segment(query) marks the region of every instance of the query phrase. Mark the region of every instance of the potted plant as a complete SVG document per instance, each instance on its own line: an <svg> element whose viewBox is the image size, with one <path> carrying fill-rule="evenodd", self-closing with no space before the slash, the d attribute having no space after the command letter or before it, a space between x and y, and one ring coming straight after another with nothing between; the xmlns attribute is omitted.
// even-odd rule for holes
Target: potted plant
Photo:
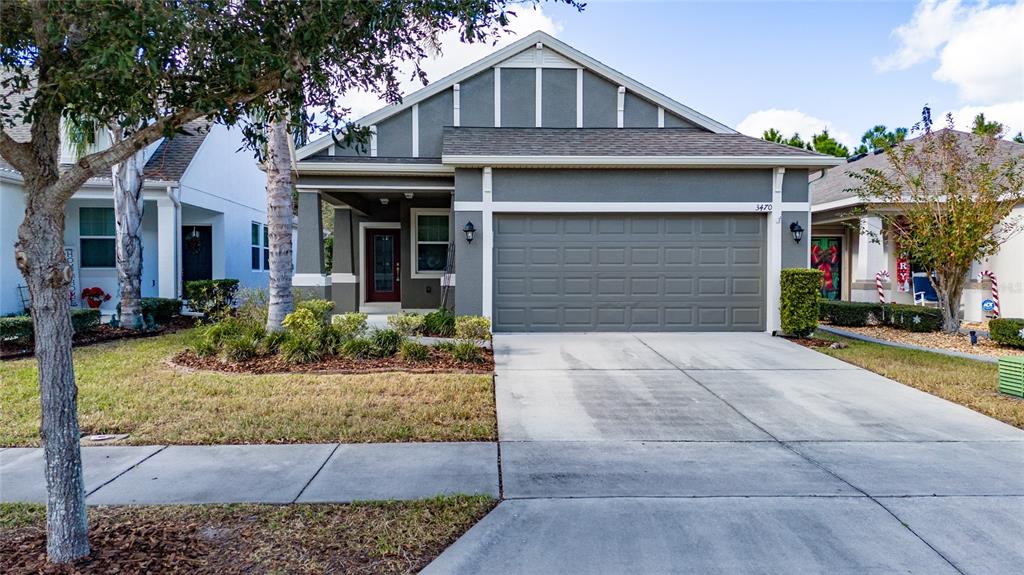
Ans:
<svg viewBox="0 0 1024 575"><path fill-rule="evenodd" d="M98 309L102 303L111 299L111 295L106 293L99 287L90 287L82 290L81 297L91 309Z"/></svg>

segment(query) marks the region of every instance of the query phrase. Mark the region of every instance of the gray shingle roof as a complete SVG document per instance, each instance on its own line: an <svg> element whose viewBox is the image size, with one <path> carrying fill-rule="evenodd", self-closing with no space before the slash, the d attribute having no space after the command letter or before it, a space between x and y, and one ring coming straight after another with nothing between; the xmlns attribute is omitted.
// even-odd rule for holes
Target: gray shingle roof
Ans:
<svg viewBox="0 0 1024 575"><path fill-rule="evenodd" d="M822 177L816 180L812 180L809 187L811 195L812 205L819 205L856 197L856 193L849 190L860 185L861 181L851 175L867 168L872 168L882 170L888 170L890 166L887 155L883 153L870 154L862 158L831 169ZM1001 140L997 145L995 157L998 161L1004 161L1015 155L1019 156L1024 155L1024 144L1020 144L1006 140ZM953 131L961 139L964 145L969 145L974 136L968 132ZM915 138L904 142L913 146L920 138Z"/></svg>
<svg viewBox="0 0 1024 575"><path fill-rule="evenodd" d="M165 138L147 162L144 172L146 178L170 181L179 181L209 133L211 122L205 119L198 119L183 126L183 133L178 133L172 138Z"/></svg>
<svg viewBox="0 0 1024 575"><path fill-rule="evenodd" d="M504 156L669 156L690 157L713 156L748 156L825 157L820 154L739 134L722 134L687 128L517 128L445 127L443 134L443 155Z"/></svg>

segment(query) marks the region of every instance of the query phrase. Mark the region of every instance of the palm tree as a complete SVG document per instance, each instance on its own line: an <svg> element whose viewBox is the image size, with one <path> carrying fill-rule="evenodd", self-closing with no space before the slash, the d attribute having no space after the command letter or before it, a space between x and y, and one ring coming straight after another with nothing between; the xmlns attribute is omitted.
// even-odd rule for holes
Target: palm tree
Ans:
<svg viewBox="0 0 1024 575"><path fill-rule="evenodd" d="M1000 137L1005 127L1000 122L994 121L986 121L984 113L980 113L975 116L972 127L972 133L979 135L986 135Z"/></svg>
<svg viewBox="0 0 1024 575"><path fill-rule="evenodd" d="M294 304L292 293L292 242L293 208L290 145L287 119L279 116L269 122L266 161L267 183L267 215L269 242L269 266L267 331L281 331L284 317L293 310Z"/></svg>

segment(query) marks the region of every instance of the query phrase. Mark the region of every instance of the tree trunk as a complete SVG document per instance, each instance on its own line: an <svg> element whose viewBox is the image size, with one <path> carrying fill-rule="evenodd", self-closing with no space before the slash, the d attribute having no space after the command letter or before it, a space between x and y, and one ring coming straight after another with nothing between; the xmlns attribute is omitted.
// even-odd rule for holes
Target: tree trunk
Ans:
<svg viewBox="0 0 1024 575"><path fill-rule="evenodd" d="M123 327L138 329L144 327L141 305L142 243L140 234L144 207L142 192L144 179L145 149L138 151L127 159L111 167L113 184L115 216L117 269L120 288L120 322ZM122 127L114 127L109 130L114 143L121 141L124 135Z"/></svg>
<svg viewBox="0 0 1024 575"><path fill-rule="evenodd" d="M957 334L961 325L960 308L960 303L964 285L966 281L966 270L950 272L934 272L934 279L930 279L938 297L938 305L943 317L943 332ZM929 278L933 278L933 272L929 272Z"/></svg>
<svg viewBox="0 0 1024 575"><path fill-rule="evenodd" d="M267 210L269 242L269 270L267 331L281 331L284 317L293 310L292 284L293 260L292 234L293 220L291 169L291 161L287 125L285 121L279 119L271 123L267 149Z"/></svg>
<svg viewBox="0 0 1024 575"><path fill-rule="evenodd" d="M50 561L64 564L89 554L84 486L81 463L80 435L77 417L77 391L72 360L72 326L70 318L70 298L78 295L69 293L72 271L65 257L63 248L65 204L40 177L26 177L27 202L24 221L19 228L19 240L16 246L16 260L30 291L36 358L38 365L42 409L41 438L45 456L45 475L47 486L47 551Z"/></svg>

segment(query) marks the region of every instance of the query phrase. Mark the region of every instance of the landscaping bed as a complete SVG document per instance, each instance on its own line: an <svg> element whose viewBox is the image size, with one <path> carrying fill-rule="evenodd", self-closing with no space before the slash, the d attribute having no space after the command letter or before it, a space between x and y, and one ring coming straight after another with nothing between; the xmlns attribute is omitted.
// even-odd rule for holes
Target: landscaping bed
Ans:
<svg viewBox="0 0 1024 575"><path fill-rule="evenodd" d="M429 356L422 360L405 359L399 356L354 358L330 355L308 363L293 363L278 355L269 355L238 361L226 361L216 356L200 356L188 349L175 355L171 361L175 365L191 369L217 371L231 373L269 374L276 373L302 373L345 374L391 372L432 373L492 373L494 368L493 354L490 349L480 348L478 361L466 361L457 359L450 352L434 348L428 350Z"/></svg>
<svg viewBox="0 0 1024 575"><path fill-rule="evenodd" d="M995 364L923 351L899 348L826 334L814 338L829 345L816 343L808 346L826 354L960 405L1024 430L1024 400L998 393L998 368ZM846 345L836 348L828 347L831 343L837 341ZM801 339L795 342L804 343Z"/></svg>
<svg viewBox="0 0 1024 575"><path fill-rule="evenodd" d="M493 508L496 502L485 496L456 496L406 502L357 503L344 505L239 505L130 507L93 507L89 509L91 555L68 567L58 567L45 562L44 506L13 504L0 505L0 573L92 574L121 573L181 573L223 575L255 573L332 573L395 574L416 573Z"/></svg>
<svg viewBox="0 0 1024 575"><path fill-rule="evenodd" d="M148 338L111 342L74 350L79 416L82 434L128 434L127 438L116 443L132 445L172 444L193 445L222 444L442 441L492 441L497 439L492 375L488 373L420 373L394 372L351 374L287 373L275 374L242 374L213 371L193 371L169 366L167 360L182 350L194 329ZM0 446L39 446L40 410L38 371L33 358L0 362Z"/></svg>
<svg viewBox="0 0 1024 575"><path fill-rule="evenodd" d="M146 338L169 334L194 327L196 323L195 318L184 316L176 316L153 328L134 330L108 324L100 324L85 331L75 333L73 337L73 347L83 347L106 342L130 339ZM9 360L34 356L34 346L32 342L2 342L0 346L0 360Z"/></svg>
<svg viewBox="0 0 1024 575"><path fill-rule="evenodd" d="M988 338L979 336L977 345L971 345L970 338L968 334L950 334L938 331L932 332L913 332L880 325L858 327L848 326L836 327L839 329L882 340L936 349L979 355L995 357L1012 356L1024 356L1024 350L1003 346L994 342Z"/></svg>

